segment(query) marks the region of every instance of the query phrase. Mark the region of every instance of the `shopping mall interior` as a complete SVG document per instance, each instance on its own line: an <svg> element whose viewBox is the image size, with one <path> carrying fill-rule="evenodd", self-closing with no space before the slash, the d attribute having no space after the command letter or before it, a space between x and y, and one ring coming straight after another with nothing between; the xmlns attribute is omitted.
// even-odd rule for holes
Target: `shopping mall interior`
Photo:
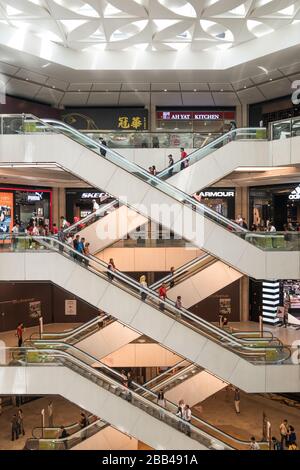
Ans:
<svg viewBox="0 0 300 470"><path fill-rule="evenodd" d="M141 451L260 450L298 450L300 443L300 378L299 365L300 319L300 0L0 0L0 450L13 451L85 451Z"/></svg>

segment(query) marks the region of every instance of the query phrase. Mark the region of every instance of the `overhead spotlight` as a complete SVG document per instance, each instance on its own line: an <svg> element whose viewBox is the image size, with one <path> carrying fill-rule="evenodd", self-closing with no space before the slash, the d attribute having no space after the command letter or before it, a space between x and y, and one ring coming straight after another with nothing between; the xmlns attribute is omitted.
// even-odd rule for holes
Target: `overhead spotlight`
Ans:
<svg viewBox="0 0 300 470"><path fill-rule="evenodd" d="M169 90L165 89L164 88L164 92L167 92Z"/></svg>
<svg viewBox="0 0 300 470"><path fill-rule="evenodd" d="M26 77L26 81L30 80L28 79L30 78Z"/></svg>
<svg viewBox="0 0 300 470"><path fill-rule="evenodd" d="M247 87L245 84L243 88L246 89Z"/></svg>
<svg viewBox="0 0 300 470"><path fill-rule="evenodd" d="M272 81L274 79L270 78L269 77L269 81Z"/></svg>
<svg viewBox="0 0 300 470"><path fill-rule="evenodd" d="M221 89L219 90L222 92L225 90Z"/></svg>
<svg viewBox="0 0 300 470"><path fill-rule="evenodd" d="M54 90L56 88L54 84L52 87Z"/></svg>
<svg viewBox="0 0 300 470"><path fill-rule="evenodd" d="M197 92L197 89L192 90L195 92Z"/></svg>
<svg viewBox="0 0 300 470"><path fill-rule="evenodd" d="M78 93L79 92L82 90L78 89Z"/></svg>

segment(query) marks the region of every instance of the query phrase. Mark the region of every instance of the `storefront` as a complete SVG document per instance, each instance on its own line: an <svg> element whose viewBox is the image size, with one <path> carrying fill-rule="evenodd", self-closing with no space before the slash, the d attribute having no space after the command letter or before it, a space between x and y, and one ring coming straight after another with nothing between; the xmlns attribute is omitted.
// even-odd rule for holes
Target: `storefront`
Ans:
<svg viewBox="0 0 300 470"><path fill-rule="evenodd" d="M231 121L235 121L236 114L235 112L235 108L205 108L185 110L179 109L175 109L157 108L156 117L156 129L163 131L178 131L217 135L226 132L230 129ZM176 134L174 134L174 139L176 139Z"/></svg>
<svg viewBox="0 0 300 470"><path fill-rule="evenodd" d="M66 189L66 217L69 222L73 221L75 216L81 219L93 212L93 201L95 200L99 205L108 203L114 199L107 193L96 189L86 188L88 189L81 189L80 191L77 189Z"/></svg>
<svg viewBox="0 0 300 470"><path fill-rule="evenodd" d="M300 223L300 184L294 183L293 184L269 186L263 187L253 187L249 189L249 211L250 209L249 219L250 225L254 224L261 227L267 227L268 221L272 221L277 230L284 230L284 225L291 224L296 229Z"/></svg>
<svg viewBox="0 0 300 470"><path fill-rule="evenodd" d="M8 186L2 186L0 189L0 233L6 233L12 230L14 222L19 222L24 229L30 222L35 221L39 225L49 225L50 229L52 228L52 190L50 189L30 187Z"/></svg>
<svg viewBox="0 0 300 470"><path fill-rule="evenodd" d="M252 104L249 107L249 127L259 127L262 121L263 126L267 127L270 122L278 121L283 119L295 117L300 115L300 105L293 104L291 98L291 94L289 96L263 102Z"/></svg>
<svg viewBox="0 0 300 470"><path fill-rule="evenodd" d="M201 191L197 193L201 196L201 202L213 210L217 212L227 218L233 220L235 219L235 188L224 188L212 187L210 188L206 188Z"/></svg>

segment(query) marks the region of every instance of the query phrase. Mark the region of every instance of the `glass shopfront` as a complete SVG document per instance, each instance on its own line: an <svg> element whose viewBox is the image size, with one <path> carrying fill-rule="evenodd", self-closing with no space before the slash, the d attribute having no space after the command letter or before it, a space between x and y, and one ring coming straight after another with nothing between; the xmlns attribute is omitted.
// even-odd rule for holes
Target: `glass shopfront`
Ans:
<svg viewBox="0 0 300 470"><path fill-rule="evenodd" d="M251 187L249 193L249 201L250 215L249 219L250 225L254 224L263 229L267 227L269 221L272 221L276 229L280 231L285 229L285 226L289 226L289 229L299 230L300 221L300 184L294 183L293 184L268 186L264 187Z"/></svg>
<svg viewBox="0 0 300 470"><path fill-rule="evenodd" d="M50 189L29 187L20 187L16 186L12 187L6 186L2 186L0 189L0 233L6 233L11 231L14 223L17 222L21 225L21 228L26 228L30 222L35 221L37 225L47 225L52 229L52 190Z"/></svg>
<svg viewBox="0 0 300 470"><path fill-rule="evenodd" d="M224 188L212 187L210 188L205 188L196 194L201 197L199 198L200 202L227 218L233 220L235 219L235 188Z"/></svg>
<svg viewBox="0 0 300 470"><path fill-rule="evenodd" d="M108 193L94 189L90 188L78 190L78 189L66 189L66 216L67 220L71 223L73 222L75 217L81 219L93 212L94 201L101 206L102 204L106 204L114 199Z"/></svg>

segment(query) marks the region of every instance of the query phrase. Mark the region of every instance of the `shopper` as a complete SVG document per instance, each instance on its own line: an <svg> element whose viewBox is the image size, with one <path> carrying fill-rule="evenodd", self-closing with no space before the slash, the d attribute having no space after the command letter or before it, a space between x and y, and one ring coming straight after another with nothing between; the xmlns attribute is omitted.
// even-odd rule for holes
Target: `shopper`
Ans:
<svg viewBox="0 0 300 470"><path fill-rule="evenodd" d="M17 326L16 331L16 335L18 342L18 347L21 347L23 344L23 334L25 330L24 325L21 321Z"/></svg>
<svg viewBox="0 0 300 470"><path fill-rule="evenodd" d="M168 157L169 161L168 164L169 172L168 170L168 175L170 178L173 174L174 168L173 170L174 160L172 154L169 154Z"/></svg>
<svg viewBox="0 0 300 470"><path fill-rule="evenodd" d="M165 409L166 409L166 401L163 390L161 390L158 392L157 399L157 404L161 407ZM162 409L161 411L160 409L159 414L160 419L163 419L164 415L164 413Z"/></svg>
<svg viewBox="0 0 300 470"><path fill-rule="evenodd" d="M20 232L20 227L18 223L15 223L12 229L12 245L13 249L15 249L17 248L18 240L19 230Z"/></svg>
<svg viewBox="0 0 300 470"><path fill-rule="evenodd" d="M181 296L177 296L175 304L175 306L177 310L181 310L182 308L182 300ZM176 317L181 318L181 314L178 312L176 312Z"/></svg>
<svg viewBox="0 0 300 470"><path fill-rule="evenodd" d="M287 446L288 450L291 446L297 446L296 441L296 435L294 427L291 425L289 425L287 430L287 434L286 438ZM293 450L295 449L290 449Z"/></svg>
<svg viewBox="0 0 300 470"><path fill-rule="evenodd" d="M281 450L281 445L279 441L277 440L275 436L273 436L271 440L271 449L274 450Z"/></svg>
<svg viewBox="0 0 300 470"><path fill-rule="evenodd" d="M164 303L167 297L167 290L166 285L164 282L159 289L159 300L160 298L159 307L161 311L163 311L165 307L165 305Z"/></svg>
<svg viewBox="0 0 300 470"><path fill-rule="evenodd" d="M53 235L57 235L58 233L58 228L56 224L57 223L53 223L52 229L52 233Z"/></svg>
<svg viewBox="0 0 300 470"><path fill-rule="evenodd" d="M68 442L67 437L68 439L69 435L64 426L61 426L60 428L61 432L60 435L60 439L64 440L63 441L64 446L67 451L68 447Z"/></svg>
<svg viewBox="0 0 300 470"><path fill-rule="evenodd" d="M11 421L11 439L13 442L16 438L16 441L19 437L19 434L18 419L16 414L14 414Z"/></svg>
<svg viewBox="0 0 300 470"><path fill-rule="evenodd" d="M183 170L185 167L185 159L187 158L187 154L182 146L180 149L181 154L180 155L180 162L181 160L180 170Z"/></svg>
<svg viewBox="0 0 300 470"><path fill-rule="evenodd" d="M49 427L53 427L53 403L51 400L48 404L47 408L48 416L48 425Z"/></svg>
<svg viewBox="0 0 300 470"><path fill-rule="evenodd" d="M170 282L170 289L174 287L175 285L174 274L175 276L175 269L173 265L170 269L170 274L169 274L171 279Z"/></svg>
<svg viewBox="0 0 300 470"><path fill-rule="evenodd" d="M186 423L185 430L186 433L189 437L190 435L190 427L191 419L192 415L190 407L188 404L186 404L184 409L184 413L183 418Z"/></svg>
<svg viewBox="0 0 300 470"><path fill-rule="evenodd" d="M272 222L273 221L269 221L267 228L267 231L270 232L276 232L276 229Z"/></svg>
<svg viewBox="0 0 300 470"><path fill-rule="evenodd" d="M153 176L157 176L157 170L155 165L153 165L152 168L152 172Z"/></svg>
<svg viewBox="0 0 300 470"><path fill-rule="evenodd" d="M160 146L158 136L153 136L152 141L152 147L155 148L159 148Z"/></svg>
<svg viewBox="0 0 300 470"><path fill-rule="evenodd" d="M250 450L260 450L260 446L259 445L256 441L255 437L253 435L251 438L250 446Z"/></svg>
<svg viewBox="0 0 300 470"><path fill-rule="evenodd" d="M80 415L80 418L79 425L82 431L81 435L81 439L83 440L86 439L87 435L86 427L88 426L88 421L85 413L83 411Z"/></svg>
<svg viewBox="0 0 300 470"><path fill-rule="evenodd" d="M95 212L100 209L100 206L95 199L92 200L93 206L93 212Z"/></svg>
<svg viewBox="0 0 300 470"><path fill-rule="evenodd" d="M245 218L243 216L242 221L242 227L247 230L248 230L248 225Z"/></svg>
<svg viewBox="0 0 300 470"><path fill-rule="evenodd" d="M106 149L102 147L100 147L100 152L101 156L106 157L106 153L107 153ZM106 141L102 138L100 138L100 144L105 147L107 147L107 145Z"/></svg>
<svg viewBox="0 0 300 470"><path fill-rule="evenodd" d="M234 402L235 410L237 414L240 414L240 390L237 388L235 388L234 391Z"/></svg>
<svg viewBox="0 0 300 470"><path fill-rule="evenodd" d="M114 278L113 272L117 271L116 270L116 268L113 258L110 258L108 265L108 268L107 275L110 281L111 279L111 282Z"/></svg>
<svg viewBox="0 0 300 470"><path fill-rule="evenodd" d="M18 434L23 436L25 435L24 422L24 418L22 409L18 409L17 419L18 423Z"/></svg>
<svg viewBox="0 0 300 470"><path fill-rule="evenodd" d="M288 422L285 418L282 423L281 423L279 428L280 432L281 442L281 448L283 451L286 446L287 448L287 442L288 426Z"/></svg>
<svg viewBox="0 0 300 470"><path fill-rule="evenodd" d="M146 300L147 296L147 294L144 289L147 289L148 287L145 274L144 276L143 274L140 278L141 291L141 300L144 301Z"/></svg>
<svg viewBox="0 0 300 470"><path fill-rule="evenodd" d="M70 225L69 223L64 216L61 216L60 219L61 222L60 225L63 230L69 227Z"/></svg>
<svg viewBox="0 0 300 470"><path fill-rule="evenodd" d="M180 401L179 399L178 408L176 414L179 418L183 419L185 406L185 403L183 399L181 399Z"/></svg>
<svg viewBox="0 0 300 470"><path fill-rule="evenodd" d="M127 388L128 388L128 377L126 371L123 369L121 372L121 381L123 386Z"/></svg>

